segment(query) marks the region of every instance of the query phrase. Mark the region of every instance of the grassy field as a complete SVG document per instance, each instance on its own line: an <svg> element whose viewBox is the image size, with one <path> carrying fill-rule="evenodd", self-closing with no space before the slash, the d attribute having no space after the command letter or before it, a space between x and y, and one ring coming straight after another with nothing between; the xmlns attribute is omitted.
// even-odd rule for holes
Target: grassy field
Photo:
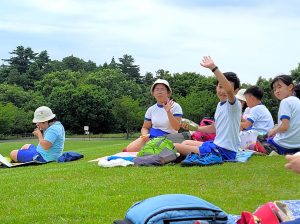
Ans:
<svg viewBox="0 0 300 224"><path fill-rule="evenodd" d="M270 157L254 156L246 163L227 163L222 165L206 167L181 167L177 165L170 165L162 167L128 167L102 168L93 163L88 163L89 160L118 152L129 143L125 140L103 140L99 141L93 140L89 141L67 140L65 146L65 151L75 151L85 155L84 159L68 163L50 163L45 165L21 167L8 169L0 169L0 216L1 224L10 223L110 223L114 220L123 218L126 211L131 205L137 201L160 194L173 193L181 193L194 195L202 198L220 207L225 211L232 214L239 214L244 210L253 211L260 205L268 201L287 199L300 199L299 185L300 181L300 176L284 169L285 162L284 157L278 156ZM0 151L1 155L7 155L10 150L18 148L26 142L1 142Z"/></svg>

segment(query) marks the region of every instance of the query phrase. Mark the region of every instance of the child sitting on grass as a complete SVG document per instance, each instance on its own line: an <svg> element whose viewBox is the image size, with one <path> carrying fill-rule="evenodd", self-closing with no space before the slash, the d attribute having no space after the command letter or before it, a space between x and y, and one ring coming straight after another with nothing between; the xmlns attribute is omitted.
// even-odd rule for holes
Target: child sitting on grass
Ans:
<svg viewBox="0 0 300 224"><path fill-rule="evenodd" d="M246 120L241 122L241 130L245 130L254 129L258 131L261 135L264 135L268 133L274 126L274 124L272 116L268 109L267 109L265 105L262 104L263 93L262 89L256 86L250 86L244 93L245 98L247 104L250 109L250 111Z"/></svg>
<svg viewBox="0 0 300 224"><path fill-rule="evenodd" d="M218 163L222 163L223 160L236 160L236 154L240 146L240 139L239 135L241 115L241 105L235 96L240 86L240 81L236 74L232 72L222 73L214 63L210 56L205 56L200 64L204 67L210 69L216 77L218 81L216 88L216 93L220 101L217 106L214 117L215 121L213 125L204 126L200 126L198 130L207 133L216 133L216 137L214 141L208 141L199 146L176 143L174 145L178 152L183 155L188 155L184 161L182 161L182 165L210 165Z"/></svg>
<svg viewBox="0 0 300 224"><path fill-rule="evenodd" d="M272 80L271 87L274 92L275 97L281 101L280 104L278 114L278 126L274 127L269 131L268 136L267 144L264 145L265 149L272 149L279 154L292 154L300 151L300 100L294 94L295 87L293 81L291 77L287 75L279 75Z"/></svg>

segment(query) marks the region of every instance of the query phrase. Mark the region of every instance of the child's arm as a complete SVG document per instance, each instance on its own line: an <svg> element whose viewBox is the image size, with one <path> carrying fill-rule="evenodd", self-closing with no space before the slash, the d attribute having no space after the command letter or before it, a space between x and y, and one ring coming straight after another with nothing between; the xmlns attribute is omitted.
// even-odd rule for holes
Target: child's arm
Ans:
<svg viewBox="0 0 300 224"><path fill-rule="evenodd" d="M241 121L240 128L241 126L241 130L244 130L248 128L254 124L248 120L244 120L246 121Z"/></svg>
<svg viewBox="0 0 300 224"><path fill-rule="evenodd" d="M275 136L278 133L286 132L288 130L289 126L289 119L285 119L285 118L281 120L281 124L271 129L268 134L268 138L269 137Z"/></svg>
<svg viewBox="0 0 300 224"><path fill-rule="evenodd" d="M199 126L198 131L200 131L206 133L216 133L216 130L214 125L209 125L205 126Z"/></svg>
<svg viewBox="0 0 300 224"><path fill-rule="evenodd" d="M227 94L227 97L230 103L233 103L235 100L234 88L233 87L223 74L214 63L210 56L204 56L202 60L201 66L208 68L212 71L218 80L219 82L225 90Z"/></svg>

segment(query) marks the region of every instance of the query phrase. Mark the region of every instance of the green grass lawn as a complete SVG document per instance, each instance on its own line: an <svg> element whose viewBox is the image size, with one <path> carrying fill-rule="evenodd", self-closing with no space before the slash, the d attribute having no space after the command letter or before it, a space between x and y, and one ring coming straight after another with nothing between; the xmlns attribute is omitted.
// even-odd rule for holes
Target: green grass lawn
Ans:
<svg viewBox="0 0 300 224"><path fill-rule="evenodd" d="M268 157L254 156L246 163L226 163L221 165L206 167L181 167L177 165L170 165L162 167L127 167L103 168L94 163L88 163L89 160L118 152L127 145L129 141L123 140L82 141L68 140L65 144L65 151L75 151L85 155L84 159L68 163L51 163L43 165L22 167L7 169L0 169L0 216L1 224L8 223L110 223L114 220L122 218L129 207L137 201L160 194L173 193L181 193L194 195L202 198L220 207L225 211L232 214L239 214L244 210L253 211L260 205L268 201L288 199L300 199L299 185L300 181L300 176L284 169L285 159L281 156ZM10 150L18 148L25 142L1 142L0 147L1 155L7 155Z"/></svg>

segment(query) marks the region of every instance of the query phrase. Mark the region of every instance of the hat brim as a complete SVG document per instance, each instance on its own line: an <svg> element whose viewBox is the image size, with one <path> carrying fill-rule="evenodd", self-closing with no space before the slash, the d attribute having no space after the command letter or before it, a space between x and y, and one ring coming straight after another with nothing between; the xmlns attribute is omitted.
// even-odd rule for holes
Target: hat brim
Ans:
<svg viewBox="0 0 300 224"><path fill-rule="evenodd" d="M43 119L35 119L35 117L32 121L33 123L37 123L44 122L48 121L54 118L55 118L55 116L57 115L54 114L50 115L50 116Z"/></svg>

